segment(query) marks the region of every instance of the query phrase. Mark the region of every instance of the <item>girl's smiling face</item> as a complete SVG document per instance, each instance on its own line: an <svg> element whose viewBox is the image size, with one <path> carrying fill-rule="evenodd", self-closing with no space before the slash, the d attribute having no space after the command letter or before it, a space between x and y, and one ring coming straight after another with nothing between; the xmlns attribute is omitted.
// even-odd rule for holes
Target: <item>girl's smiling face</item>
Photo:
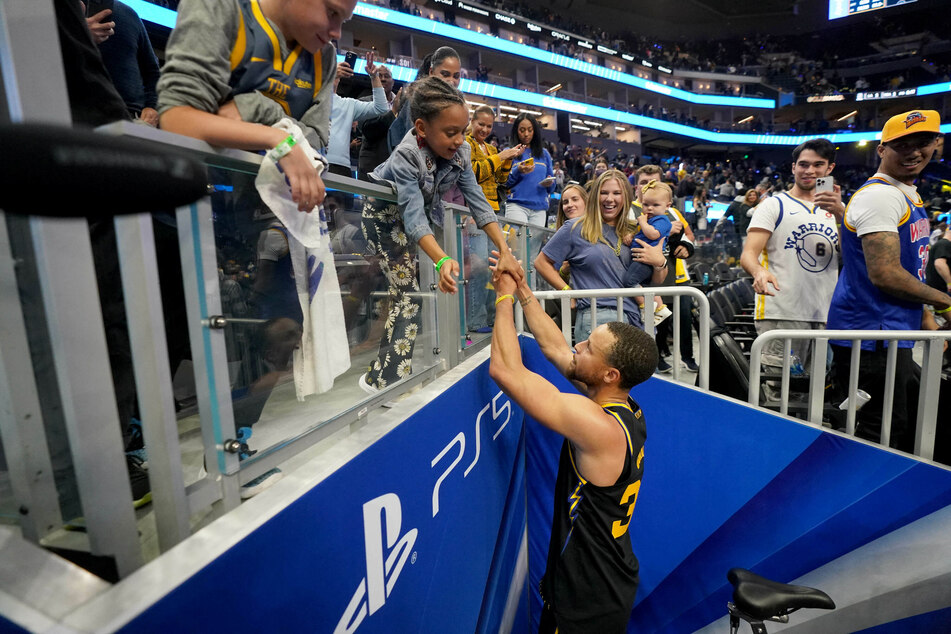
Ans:
<svg viewBox="0 0 951 634"><path fill-rule="evenodd" d="M451 159L465 140L465 130L469 122L468 111L464 106L457 104L452 104L430 120L417 119L414 124L418 137L424 140L433 153L444 159Z"/></svg>

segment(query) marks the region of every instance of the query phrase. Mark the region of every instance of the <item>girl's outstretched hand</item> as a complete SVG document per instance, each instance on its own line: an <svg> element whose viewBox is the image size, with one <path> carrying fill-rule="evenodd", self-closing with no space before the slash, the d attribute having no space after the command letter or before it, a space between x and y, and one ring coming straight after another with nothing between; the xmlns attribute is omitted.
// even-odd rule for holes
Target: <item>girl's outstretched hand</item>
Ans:
<svg viewBox="0 0 951 634"><path fill-rule="evenodd" d="M449 259L443 263L439 270L439 280L438 287L441 292L452 294L456 294L458 288L457 281L460 271L459 263L453 259Z"/></svg>

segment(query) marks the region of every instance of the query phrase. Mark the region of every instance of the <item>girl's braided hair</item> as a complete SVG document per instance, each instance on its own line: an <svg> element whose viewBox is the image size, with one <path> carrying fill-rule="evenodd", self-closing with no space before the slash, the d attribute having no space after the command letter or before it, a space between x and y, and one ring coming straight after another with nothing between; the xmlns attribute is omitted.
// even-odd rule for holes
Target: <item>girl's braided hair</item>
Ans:
<svg viewBox="0 0 951 634"><path fill-rule="evenodd" d="M460 91L441 79L432 76L428 76L414 82L412 86L412 94L410 104L412 120L422 119L427 122L433 120L440 112L453 105L459 105L466 109L466 100Z"/></svg>

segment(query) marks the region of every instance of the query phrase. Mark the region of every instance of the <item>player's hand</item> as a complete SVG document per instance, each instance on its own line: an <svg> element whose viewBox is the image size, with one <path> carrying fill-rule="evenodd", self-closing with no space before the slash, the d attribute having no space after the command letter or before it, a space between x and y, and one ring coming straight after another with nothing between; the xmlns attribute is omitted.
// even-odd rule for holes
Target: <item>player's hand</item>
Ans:
<svg viewBox="0 0 951 634"><path fill-rule="evenodd" d="M105 21L112 13L112 9L105 9L96 14L86 18L86 21L94 42L98 45L105 41L114 34L115 21ZM83 12L85 12L85 6L82 2Z"/></svg>
<svg viewBox="0 0 951 634"><path fill-rule="evenodd" d="M753 281L753 288L756 293L771 296L775 296L774 292L770 291L769 285L772 285L777 292L781 290L774 274L762 268L754 274Z"/></svg>
<svg viewBox="0 0 951 634"><path fill-rule="evenodd" d="M834 215L837 221L841 222L845 213L845 206L842 201L841 185L835 184L833 192L818 192L814 194L814 202L816 206Z"/></svg>
<svg viewBox="0 0 951 634"><path fill-rule="evenodd" d="M511 249L506 248L504 253L499 258L499 250L493 250L492 255L496 261L495 268L501 273L507 273L512 276L516 283L521 282L524 278L524 271L519 261L515 259Z"/></svg>
<svg viewBox="0 0 951 634"><path fill-rule="evenodd" d="M674 257L681 259L685 259L690 257L690 252L685 246L681 245L674 250Z"/></svg>
<svg viewBox="0 0 951 634"><path fill-rule="evenodd" d="M299 145L295 145L287 155L280 159L278 165L285 175L287 181L290 186L293 200L298 206L299 211L308 213L324 201L325 193L325 186L317 171Z"/></svg>
<svg viewBox="0 0 951 634"><path fill-rule="evenodd" d="M519 284L510 274L502 272L498 268L496 259L490 255L490 269L492 272L492 282L498 296L509 294L514 295L518 288Z"/></svg>
<svg viewBox="0 0 951 634"><path fill-rule="evenodd" d="M458 262L452 258L444 262L438 271L439 279L438 287L441 292L452 294L456 294L458 288L457 283L457 279L459 275L460 269Z"/></svg>

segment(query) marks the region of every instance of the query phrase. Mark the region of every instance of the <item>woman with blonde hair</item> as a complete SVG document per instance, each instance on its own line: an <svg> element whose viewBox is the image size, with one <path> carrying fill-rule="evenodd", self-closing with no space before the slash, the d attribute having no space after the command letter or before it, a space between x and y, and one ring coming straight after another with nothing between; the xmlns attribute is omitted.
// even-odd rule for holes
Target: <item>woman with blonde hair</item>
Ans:
<svg viewBox="0 0 951 634"><path fill-rule="evenodd" d="M577 183L573 182L565 186L561 193L561 197L556 216L555 230L560 229L568 220L579 217L584 215L587 202L588 192L585 187Z"/></svg>
<svg viewBox="0 0 951 634"><path fill-rule="evenodd" d="M534 262L536 270L553 287L560 290L577 289L624 289L623 279L625 271L633 257L654 267L654 282L662 282L666 269L666 261L660 249L650 248L641 240L637 241L641 248L632 248L624 245L624 238L633 231L625 218L632 199L630 184L622 172L613 169L605 172L596 180L587 199L584 216L567 221L548 242ZM591 331L591 308L589 299L579 299L575 333L575 342L587 339ZM599 298L596 303L598 324L617 320L617 298ZM628 322L640 327L642 323L640 313L632 297L623 300L623 311ZM564 283L558 272L564 261L571 265L571 286Z"/></svg>

